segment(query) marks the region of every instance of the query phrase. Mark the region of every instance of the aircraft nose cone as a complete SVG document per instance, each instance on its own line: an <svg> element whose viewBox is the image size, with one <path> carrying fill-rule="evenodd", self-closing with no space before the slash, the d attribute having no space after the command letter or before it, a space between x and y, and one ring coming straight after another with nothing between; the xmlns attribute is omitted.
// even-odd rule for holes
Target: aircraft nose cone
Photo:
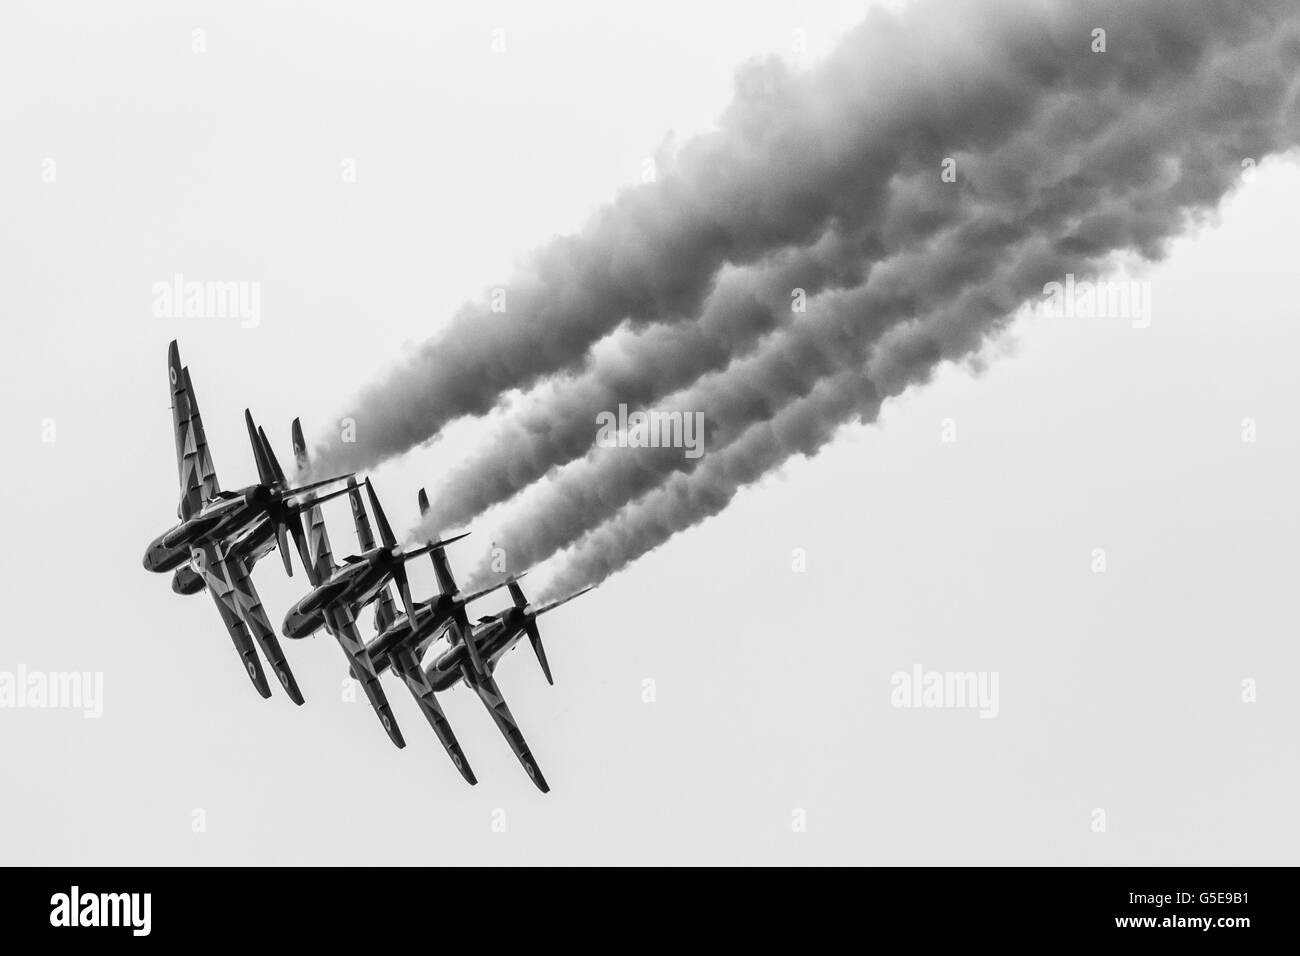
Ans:
<svg viewBox="0 0 1300 956"><path fill-rule="evenodd" d="M142 560L142 565L146 570L157 573L165 570L163 566L168 556L168 550L158 539L149 544Z"/></svg>

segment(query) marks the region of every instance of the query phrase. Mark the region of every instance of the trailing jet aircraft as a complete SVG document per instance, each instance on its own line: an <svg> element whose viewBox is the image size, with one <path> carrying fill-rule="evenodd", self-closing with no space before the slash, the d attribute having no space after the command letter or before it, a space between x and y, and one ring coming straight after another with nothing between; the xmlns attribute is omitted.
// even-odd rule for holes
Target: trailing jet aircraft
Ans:
<svg viewBox="0 0 1300 956"><path fill-rule="evenodd" d="M457 769L471 785L477 782L472 770L411 649L395 647L377 658L369 652L358 632L355 614L361 604L337 597L326 600L321 607L324 626L336 639L348 660L350 675L360 682L367 697L393 743L400 748L406 746L379 680L379 661L403 678L423 713ZM340 570L334 563L321 508L314 506L309 508L308 550L310 558L308 576L314 587L326 584L337 577ZM364 555L378 552L366 515L364 505L354 479L350 479L348 490L358 536ZM374 596L379 619L395 617L386 580ZM300 469L307 466L307 453L299 420L295 419L293 426L293 445ZM387 527L372 490L368 488L383 530ZM386 541L392 538L390 529L385 531Z"/></svg>
<svg viewBox="0 0 1300 956"><path fill-rule="evenodd" d="M295 604L285 617L282 630L285 636L295 640L305 637L324 626L324 608L334 605L346 605L355 611L375 601L390 581L395 585L408 615L414 617L415 613L405 566L408 561L467 536L460 535L405 552L399 546L368 478L365 483L372 511L380 531L382 545L344 559L344 563L322 577L312 590Z"/></svg>
<svg viewBox="0 0 1300 956"><path fill-rule="evenodd" d="M433 692L443 692L462 680L475 691L486 707L530 778L542 792L549 792L549 788L518 727L493 676L500 659L526 634L529 638L548 683L554 683L536 624L538 617L591 590L590 586L534 609L529 603L516 579L506 583L515 605L494 615L480 618L479 624L466 633L463 642L453 644L423 670ZM482 662L482 667L476 668L473 663L475 657Z"/></svg>
<svg viewBox="0 0 1300 956"><path fill-rule="evenodd" d="M180 363L177 342L169 344L168 365L180 490L176 525L150 543L143 562L146 569L161 573L173 571L173 590L184 595L209 590L253 685L265 699L271 692L254 649L254 639L290 698L298 705L304 700L281 650L251 578L252 565L278 544L284 551L285 527L298 525L298 498L339 479L329 479L291 490L269 465L273 457L254 427L248 411L245 418L262 482L233 493L220 490L188 369Z"/></svg>
<svg viewBox="0 0 1300 956"><path fill-rule="evenodd" d="M508 578L467 595L460 593L443 548L435 548L429 552L441 593L417 605L414 619L405 613L395 613L386 589L377 605L376 622L377 636L367 645L381 673L388 654L399 648L409 648L420 658L441 631L447 630L452 644L460 643L472 627L465 606L524 576ZM354 501L353 511L363 548L373 546L373 537L358 497ZM421 515L427 514L429 506L426 490L420 489L418 499ZM475 670L482 670L482 663L474 646L466 646Z"/></svg>
<svg viewBox="0 0 1300 956"><path fill-rule="evenodd" d="M403 680L455 766L470 784L478 782L420 666L421 655L431 636L422 645L412 634L407 641L373 639L366 647L367 657L375 673L380 674L388 668ZM407 616L405 612L397 613L386 583L375 600L376 630L382 634L392 629L396 633L402 633ZM356 532L362 550L375 548L375 540L360 492L354 482L350 482L350 499ZM423 602L417 607L417 620L424 620L421 616L426 606L437 601ZM443 555L442 547L436 547L429 553L435 557Z"/></svg>
<svg viewBox="0 0 1300 956"><path fill-rule="evenodd" d="M335 638L348 661L351 676L359 682L386 733L397 748L405 748L405 742L376 674L371 664L356 624L355 608L344 602L324 606L320 612L322 626ZM309 581L314 587L331 578L337 571L322 511L317 502L309 502L307 506L307 549L305 567ZM299 470L305 470L308 464L307 450L299 419L295 418L292 425L292 442Z"/></svg>

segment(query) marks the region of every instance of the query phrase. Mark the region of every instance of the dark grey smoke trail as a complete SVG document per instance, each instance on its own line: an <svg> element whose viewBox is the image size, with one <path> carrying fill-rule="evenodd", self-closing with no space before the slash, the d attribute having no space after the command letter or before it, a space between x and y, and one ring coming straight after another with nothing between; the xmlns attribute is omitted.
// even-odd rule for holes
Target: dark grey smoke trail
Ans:
<svg viewBox="0 0 1300 956"><path fill-rule="evenodd" d="M510 527L502 542L514 567L530 566L565 547L676 472L702 466L755 423L767 421L847 364L856 369L865 362L867 347L891 325L941 304L990 271L1010 244L1010 227L992 219L956 229L924 251L878 266L867 283L851 291L824 294L815 299L808 314L770 341L758 353L668 399L664 408L704 411L711 426L703 459L687 459L680 449L644 448L601 448L564 471L532 500L527 514ZM437 525L431 522L415 536L430 534Z"/></svg>
<svg viewBox="0 0 1300 956"><path fill-rule="evenodd" d="M452 419L489 412L504 393L583 368L592 345L626 322L633 327L694 321L722 266L756 263L781 250L810 246L832 226L852 235L879 218L896 175L916 162L987 151L1030 122L1046 96L1063 89L1104 91L1118 85L1137 91L1194 70L1209 46L1230 42L1276 18L1280 2L1096 2L1090 3L984 2L960 4L920 2L899 18L876 13L850 35L818 70L795 76L773 59L742 70L735 99L714 133L689 142L659 182L626 191L578 234L554 241L504 285L506 312L492 312L487 300L464 306L445 331L364 392L349 413L356 421L355 443L331 438L315 457L319 470L368 467L432 438ZM1090 53L1090 30L1103 21L1110 29L1108 53Z"/></svg>
<svg viewBox="0 0 1300 956"><path fill-rule="evenodd" d="M904 179L901 163L877 219L856 225L856 233L829 232L811 246L785 250L753 266L724 272L695 323L653 326L639 335L617 337L604 352L591 356L585 373L542 387L504 423L479 454L455 468L439 492L428 522L430 528L456 527L590 450L595 413L623 404L641 408L744 355L760 338L789 316L792 287L813 294L825 288L855 285L873 261L904 251L948 225L974 201L965 177L954 188L938 189L933 161ZM1043 109L1027 117L1022 131L1069 131L1077 142L1097 135L1095 116L1104 115L1107 123L1123 122L1125 112L1149 109L1147 86L1128 83L1104 90L1105 100L1089 102L1098 92L1094 86L1043 92L1055 115ZM974 160L987 171L986 185L998 192L998 177L1012 176L1001 188L1033 186L1027 175L1053 158L1045 152L1054 142L1015 142L1014 149L1003 148L995 165L987 154ZM628 493L633 496L656 483L645 467L624 462ZM606 510L592 516L601 519L621 503L602 498ZM683 397L674 404L685 409L703 407ZM1057 150L1077 148L1057 135ZM656 467L671 468L675 465L660 454ZM579 471L570 480L583 480Z"/></svg>
<svg viewBox="0 0 1300 956"><path fill-rule="evenodd" d="M1125 248L1157 256L1162 239L1184 227L1185 212L1213 205L1240 173L1240 157L1263 155L1292 143L1296 117L1290 83L1295 74L1295 48L1272 34L1261 45L1230 45L1211 55L1207 49L1196 74L1180 73L1174 83L1146 83L1139 96L1125 86L1112 91L1109 98L1090 90L1086 99L1066 96L1040 115L1040 126L981 161L972 157L972 179L993 184L982 203L972 198L970 220L946 243L877 271L859 295L828 297L802 324L770 340L764 353L672 400L673 407L703 408L716 425L699 481L711 494L655 500L681 508L693 502L677 520L640 505L633 509L661 528L683 528L699 518L698 501L727 501L736 488L719 491L717 453L753 422L771 421L775 412L842 369L858 375L868 347L888 325L914 313L924 320L892 337L891 349L921 370L977 346L991 325L1049 280L1095 272L1106 252ZM594 457L564 474L538 498L504 543L517 567L532 563L569 544L670 475L694 463L656 449L618 451ZM1028 274L1029 286L1008 285L989 270L990 261L1010 255L1027 232L1031 241L1055 239ZM598 534L580 550L597 557L578 565L594 571L623 563L645 547L609 551L610 533ZM989 275L961 320L935 308L973 276ZM898 376L908 382L912 372L893 372L878 359L875 376L891 394ZM893 289L872 282L894 271ZM723 474L755 474L751 462Z"/></svg>
<svg viewBox="0 0 1300 956"><path fill-rule="evenodd" d="M739 268L724 268L704 304L700 317L694 323L658 324L634 334L616 335L603 343L581 375L561 378L539 388L502 424L476 455L458 465L440 487L426 525L431 528L458 528L493 505L504 501L555 469L581 457L591 448L595 415L623 404L631 408L645 407L748 354L762 338L790 320L805 299L828 289L857 287L874 262L917 248L971 209L972 200L960 185L935 190L936 168L931 161L909 175L897 174L881 217L848 234L835 225L810 246L779 251L759 263ZM682 407L699 407L683 399Z"/></svg>
<svg viewBox="0 0 1300 956"><path fill-rule="evenodd" d="M807 454L828 440L841 421L873 419L880 400L926 378L942 359L961 356L977 346L997 323L1008 316L1018 301L1070 270L1082 277L1095 273L1102 260L1075 252L1084 236L1077 232L1067 240L1048 244L1032 243L1018 266L969 293L958 303L917 322L897 327L879 344L865 374L853 368L818 384L814 392L768 421L753 426L738 441L711 455L691 474L679 474L583 540L552 587L559 592L580 581L600 579L673 534L720 510L738 489L795 454ZM1188 169L1201 169L1179 178L1167 191L1195 209L1206 193L1225 188L1236 175L1234 151L1228 150L1210 164L1188 155ZM1118 248L1154 241L1158 224L1145 213L1125 220L1122 209L1096 217L1091 228L1107 230ZM1167 219L1172 232L1182 225L1180 215ZM1134 196L1131 207L1141 209L1142 197ZM1103 251L1090 241L1095 253Z"/></svg>
<svg viewBox="0 0 1300 956"><path fill-rule="evenodd" d="M852 287L861 282L876 237L847 236L832 230L811 247L783 250L761 265L723 269L696 322L654 325L637 333L612 336L581 375L559 379L539 388L497 430L474 457L458 465L439 490L428 521L430 527L456 527L524 489L554 469L583 456L591 448L595 415L622 404L642 408L749 353L761 337L778 328L794 310L793 289L810 296L828 287Z"/></svg>
<svg viewBox="0 0 1300 956"><path fill-rule="evenodd" d="M678 533L723 510L741 488L754 482L795 455L811 456L833 439L838 429L849 422L874 422L884 400L929 377L942 361L965 355L1012 316L1017 304L1070 268L1083 278L1095 275L1100 262L1080 262L1078 255L1061 253L1062 243L1034 240L1017 261L986 285L969 291L955 303L921 321L893 331L901 333L882 342L867 371L851 369L819 381L808 395L789 404L770 420L753 425L744 434L689 473L679 473L582 537L540 599L547 600L609 576ZM474 577L484 578L483 568Z"/></svg>

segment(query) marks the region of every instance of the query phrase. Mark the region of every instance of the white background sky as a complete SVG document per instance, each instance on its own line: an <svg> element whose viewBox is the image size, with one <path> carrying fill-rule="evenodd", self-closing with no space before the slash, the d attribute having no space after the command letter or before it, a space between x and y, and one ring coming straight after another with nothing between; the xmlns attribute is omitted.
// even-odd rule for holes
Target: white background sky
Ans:
<svg viewBox="0 0 1300 956"><path fill-rule="evenodd" d="M103 671L104 717L54 710L0 710L0 858L13 863L273 863L792 862L1186 864L1296 861L1296 490L1299 485L1294 209L1300 208L1300 164L1273 161L1151 270L1154 323L1063 319L1022 322L982 375L955 368L888 406L877 427L846 429L834 447L742 493L729 509L542 622L557 685L549 689L527 651L505 662L497 676L554 792L537 794L475 697L458 688L443 703L481 782L465 787L400 684L384 679L409 746L395 751L365 704L342 702L343 658L328 636L285 646L308 704L255 695L207 596L181 598L139 565L146 543L174 520L176 483L165 367L166 342L181 339L224 486L256 480L240 416L249 405L288 460L288 420L301 414L310 434L334 420L349 395L544 240L577 227L665 140L704 131L729 99L733 69L753 54L789 53L791 30L807 30L810 63L862 15L861 3L660 3L633 11L586 4L158 4L118 13L96 3L6 5L0 17L0 300L4 321L5 545L0 554L6 609L0 668ZM931 669L1000 672L1000 716L891 708L889 676L918 662ZM174 275L262 283L262 324L153 318L151 286ZM414 491L489 427L479 422L376 476L395 526L414 520ZM274 623L307 586L269 557L254 574ZM479 532L451 556L467 569L490 539ZM336 544L351 543L343 504L332 515ZM413 574L417 596L433 589L425 563ZM1241 703L1242 679L1258 681L1258 703ZM507 30L507 53L488 50L495 27ZM1106 548L1108 572L1091 573L1095 547ZM807 573L791 572L793 548L807 551ZM356 160L357 183L340 182L343 159ZM1107 832L1092 833L1092 809L1106 809ZM793 809L807 811L807 833L791 832ZM193 29L206 30L207 53L191 52ZM1257 421L1258 441L1241 441L1243 418ZM945 418L956 421L957 442L939 441ZM191 832L193 809L206 811L207 832ZM57 441L42 443L42 420L55 419ZM42 183L43 160L54 159L57 182ZM642 702L644 679L656 681L657 702Z"/></svg>

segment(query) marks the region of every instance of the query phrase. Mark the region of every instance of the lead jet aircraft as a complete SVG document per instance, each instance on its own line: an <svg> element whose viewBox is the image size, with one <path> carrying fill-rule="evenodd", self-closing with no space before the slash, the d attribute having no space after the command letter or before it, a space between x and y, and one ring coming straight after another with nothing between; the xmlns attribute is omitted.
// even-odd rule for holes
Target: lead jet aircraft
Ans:
<svg viewBox="0 0 1300 956"><path fill-rule="evenodd" d="M443 692L463 680L481 699L530 778L542 793L549 792L549 788L518 727L493 676L500 659L517 644L524 635L528 636L548 683L554 684L537 625L538 617L591 590L590 586L534 609L529 603L516 579L506 583L515 605L494 615L480 618L480 623L469 631L462 642L454 643L423 670L431 689L435 693ZM474 658L482 662L482 667L474 667Z"/></svg>
<svg viewBox="0 0 1300 956"><path fill-rule="evenodd" d="M321 480L290 489L282 473L272 466L273 454L256 428L250 412L245 409L245 420L260 482L233 492L221 491L212 472L202 473L203 467L212 468L205 441L200 449L194 436L202 436L202 427L187 369L180 368L174 341L169 356L169 373L173 381L173 409L182 491L178 512L179 523L149 544L144 565L151 570L166 570L183 563L192 548L211 541L230 542L246 536L264 522L270 522L281 551L286 573L292 577L293 569L286 541L291 532L301 548L301 498L323 487L351 477L347 475ZM187 405L188 421L182 420L182 407Z"/></svg>
<svg viewBox="0 0 1300 956"><path fill-rule="evenodd" d="M146 569L160 573L173 571L173 591L187 595L209 590L252 683L263 698L270 697L270 689L254 649L254 639L290 698L300 706L304 700L277 640L251 578L252 565L284 539L283 522L297 521L296 498L338 479L331 479L292 490L269 473L268 449L253 429L251 414L245 413L262 483L233 493L220 490L188 369L180 363L177 343L173 340L167 355L180 492L177 514L178 524L151 542L142 561Z"/></svg>
<svg viewBox="0 0 1300 956"><path fill-rule="evenodd" d="M360 605L335 597L323 604L321 610L323 625L335 638L348 661L350 675L360 683L379 719L395 746L402 748L405 743L379 680L376 662L361 639L356 622L356 612ZM389 666L402 677L456 768L471 785L478 782L421 669L418 660L409 649L395 649L381 658L384 666ZM340 569L335 565L321 509L313 505L308 510L308 577L315 588L337 578ZM349 480L349 495L362 551L369 555L377 551L356 480ZM294 448L300 470L308 465L307 452L299 420L295 419L292 430ZM379 616L393 616L392 600L385 581L374 598ZM388 524L384 518L381 528ZM392 536L388 529L386 540Z"/></svg>

